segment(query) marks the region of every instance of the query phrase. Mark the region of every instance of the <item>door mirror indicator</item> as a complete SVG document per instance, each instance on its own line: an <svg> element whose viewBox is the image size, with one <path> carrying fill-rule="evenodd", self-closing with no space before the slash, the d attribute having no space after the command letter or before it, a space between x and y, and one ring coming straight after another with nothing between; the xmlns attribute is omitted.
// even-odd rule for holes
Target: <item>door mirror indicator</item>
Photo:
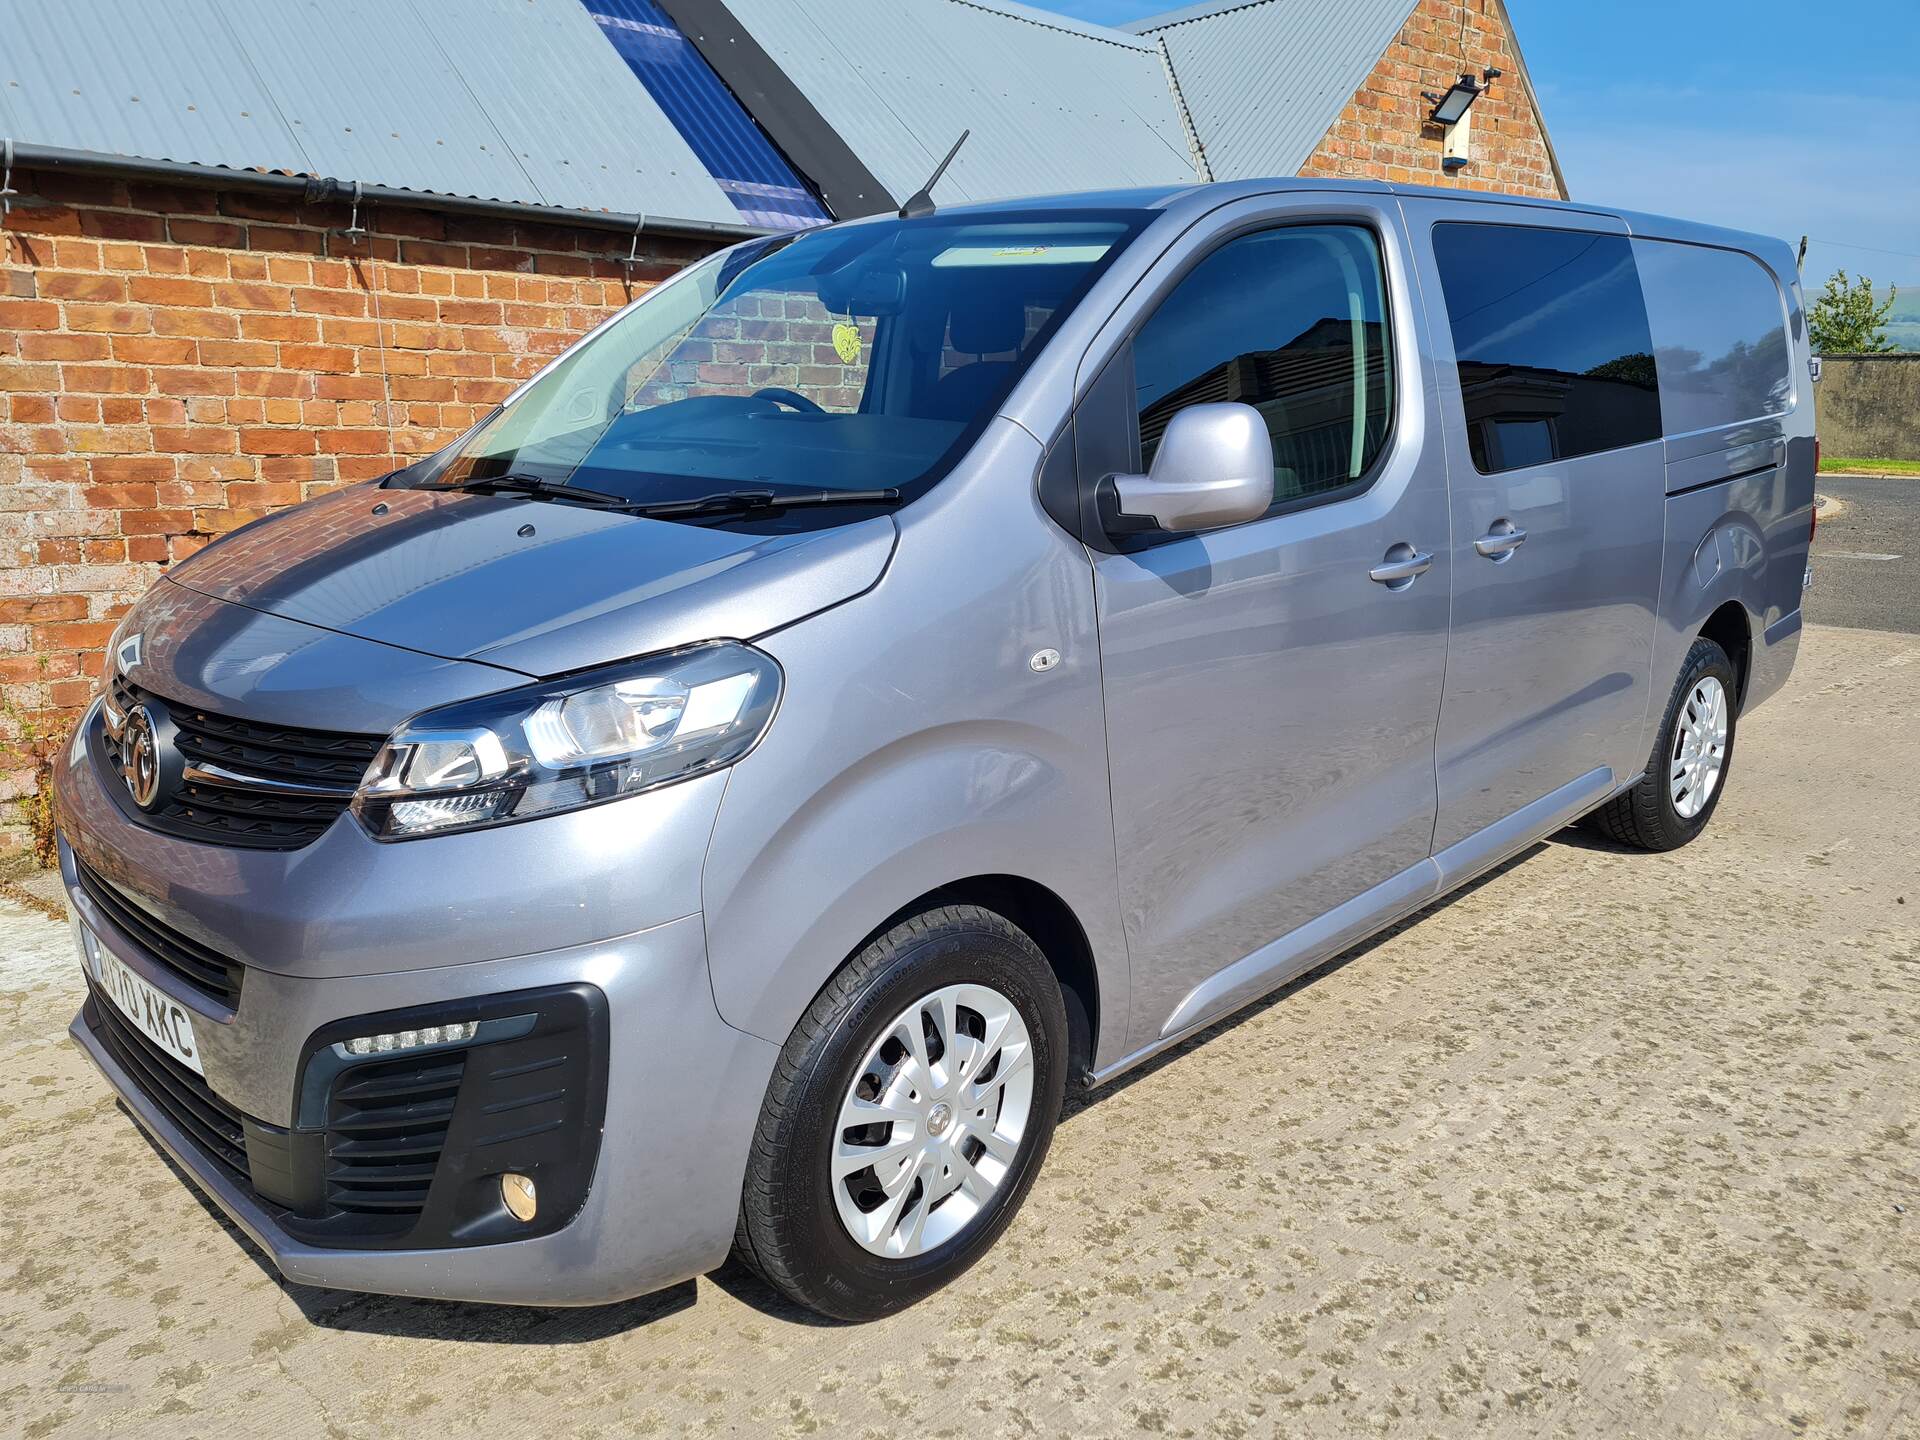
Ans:
<svg viewBox="0 0 1920 1440"><path fill-rule="evenodd" d="M1124 517L1148 521L1160 530L1179 533L1215 529L1258 519L1271 507L1274 491L1273 448L1264 419L1254 407L1233 401L1190 406L1175 414L1167 426L1147 475L1113 475L1111 482L1118 511Z"/></svg>

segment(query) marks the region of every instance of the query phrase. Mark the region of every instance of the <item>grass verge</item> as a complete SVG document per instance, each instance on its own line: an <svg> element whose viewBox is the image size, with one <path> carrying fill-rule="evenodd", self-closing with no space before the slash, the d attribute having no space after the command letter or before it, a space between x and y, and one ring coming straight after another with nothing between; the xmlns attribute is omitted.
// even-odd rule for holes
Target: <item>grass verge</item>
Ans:
<svg viewBox="0 0 1920 1440"><path fill-rule="evenodd" d="M1877 459L1856 457L1831 457L1823 456L1819 467L1820 473L1846 473L1891 474L1920 476L1920 460Z"/></svg>

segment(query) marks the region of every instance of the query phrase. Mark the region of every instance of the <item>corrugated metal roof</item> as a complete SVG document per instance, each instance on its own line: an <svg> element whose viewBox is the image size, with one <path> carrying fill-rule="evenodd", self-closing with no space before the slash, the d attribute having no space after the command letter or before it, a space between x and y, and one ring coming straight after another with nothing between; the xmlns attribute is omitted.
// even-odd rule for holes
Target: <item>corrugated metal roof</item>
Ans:
<svg viewBox="0 0 1920 1440"><path fill-rule="evenodd" d="M1011 4L986 5L972 0L727 0L731 12L879 180L897 196L915 193L964 128L973 133L934 193L949 203L1121 185L1191 182L1197 173L1156 43Z"/></svg>
<svg viewBox="0 0 1920 1440"><path fill-rule="evenodd" d="M1409 18L1413 0L1223 0L1151 17L1126 28L1162 43L1212 178L1221 180L1296 174Z"/></svg>
<svg viewBox="0 0 1920 1440"><path fill-rule="evenodd" d="M279 170L417 191L573 210L646 213L658 219L740 224L739 213L576 0L166 0L64 0L55 6L9 5L5 54L0 59L0 128L17 141L47 147L241 169Z"/></svg>

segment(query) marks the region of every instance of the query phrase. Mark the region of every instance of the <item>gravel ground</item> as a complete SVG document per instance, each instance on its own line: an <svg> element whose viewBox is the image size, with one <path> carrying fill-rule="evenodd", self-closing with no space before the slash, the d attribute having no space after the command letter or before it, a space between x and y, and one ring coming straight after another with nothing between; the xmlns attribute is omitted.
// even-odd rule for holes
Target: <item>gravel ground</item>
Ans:
<svg viewBox="0 0 1920 1440"><path fill-rule="evenodd" d="M570 1313L462 1307L288 1288L159 1158L62 1033L80 992L65 929L17 906L0 911L0 1100L7 1202L0 1210L0 1428L17 1435L900 1434L1920 1435L1920 860L1910 829L1920 783L1920 638L1815 628L1791 687L1743 728L1730 790L1707 837L1671 857L1626 854L1570 833L1076 1108L1025 1210L994 1254L959 1284L901 1317L860 1329L810 1323L737 1273L622 1306Z"/></svg>

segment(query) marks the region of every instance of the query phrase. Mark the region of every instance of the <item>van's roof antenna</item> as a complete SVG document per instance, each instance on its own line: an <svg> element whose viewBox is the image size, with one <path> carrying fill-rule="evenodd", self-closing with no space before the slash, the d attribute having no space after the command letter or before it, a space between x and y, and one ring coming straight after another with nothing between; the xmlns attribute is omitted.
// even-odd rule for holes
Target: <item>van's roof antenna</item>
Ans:
<svg viewBox="0 0 1920 1440"><path fill-rule="evenodd" d="M920 218L934 213L936 208L930 193L970 135L970 129L963 129L961 134L924 186L902 205L898 213L901 219Z"/></svg>

